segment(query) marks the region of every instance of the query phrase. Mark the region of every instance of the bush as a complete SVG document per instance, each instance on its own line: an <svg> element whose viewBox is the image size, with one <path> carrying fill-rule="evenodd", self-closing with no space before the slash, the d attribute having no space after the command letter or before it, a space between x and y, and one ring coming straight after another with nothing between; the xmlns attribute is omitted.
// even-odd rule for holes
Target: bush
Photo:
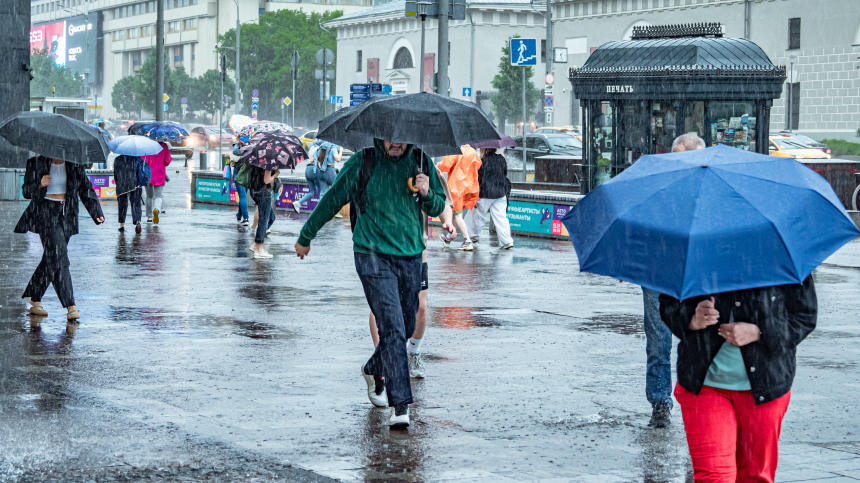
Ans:
<svg viewBox="0 0 860 483"><path fill-rule="evenodd" d="M849 156L860 156L860 143L856 143L842 140L830 139L823 139L821 142L827 145L831 150L832 157Z"/></svg>

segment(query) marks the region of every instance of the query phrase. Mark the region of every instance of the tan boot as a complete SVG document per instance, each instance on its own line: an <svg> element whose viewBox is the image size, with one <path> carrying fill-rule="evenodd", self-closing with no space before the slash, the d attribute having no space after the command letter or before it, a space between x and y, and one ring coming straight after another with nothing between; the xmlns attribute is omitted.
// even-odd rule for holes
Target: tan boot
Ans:
<svg viewBox="0 0 860 483"><path fill-rule="evenodd" d="M33 315L40 316L46 316L48 315L47 311L43 307L40 302L35 302L31 301L31 307L29 307L28 312Z"/></svg>
<svg viewBox="0 0 860 483"><path fill-rule="evenodd" d="M78 309L76 308L72 308L74 309L69 309L67 316L68 321L78 320L80 317L80 313Z"/></svg>

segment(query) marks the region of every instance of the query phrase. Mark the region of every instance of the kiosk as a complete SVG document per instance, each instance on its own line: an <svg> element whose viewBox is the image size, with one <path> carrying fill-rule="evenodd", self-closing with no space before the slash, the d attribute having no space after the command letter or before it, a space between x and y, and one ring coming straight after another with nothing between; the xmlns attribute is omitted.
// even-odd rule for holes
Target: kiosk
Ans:
<svg viewBox="0 0 860 483"><path fill-rule="evenodd" d="M759 46L746 39L724 37L719 23L635 27L630 41L611 41L596 49L581 68L570 68L569 75L575 97L580 100L583 131L583 171L581 193L585 194L595 187L598 174L615 176L643 155L670 152L673 140L683 133L694 133L703 138L708 146L720 143L741 149L767 154L770 110L773 100L780 97L786 76L785 66L775 66Z"/></svg>

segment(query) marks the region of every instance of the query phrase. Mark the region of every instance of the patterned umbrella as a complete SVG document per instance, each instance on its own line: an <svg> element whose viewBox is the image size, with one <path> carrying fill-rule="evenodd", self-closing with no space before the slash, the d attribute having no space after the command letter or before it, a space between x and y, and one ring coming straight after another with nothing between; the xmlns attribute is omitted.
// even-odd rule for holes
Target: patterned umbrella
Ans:
<svg viewBox="0 0 860 483"><path fill-rule="evenodd" d="M252 117L236 114L234 114L229 117L228 125L235 135L243 128L247 126L256 122Z"/></svg>
<svg viewBox="0 0 860 483"><path fill-rule="evenodd" d="M300 140L296 137L278 130L258 135L251 139L249 143L241 149L242 155L242 162L270 171L278 169L294 169L296 165L308 159L308 155L304 149Z"/></svg>
<svg viewBox="0 0 860 483"><path fill-rule="evenodd" d="M241 137L247 137L252 138L259 134L271 132L280 131L286 134L292 134L293 131L291 127L283 123L267 121L258 121L239 129L238 134Z"/></svg>
<svg viewBox="0 0 860 483"><path fill-rule="evenodd" d="M187 138L189 134L184 125L175 122L167 121L153 122L143 124L136 134L144 135L158 142L180 142Z"/></svg>

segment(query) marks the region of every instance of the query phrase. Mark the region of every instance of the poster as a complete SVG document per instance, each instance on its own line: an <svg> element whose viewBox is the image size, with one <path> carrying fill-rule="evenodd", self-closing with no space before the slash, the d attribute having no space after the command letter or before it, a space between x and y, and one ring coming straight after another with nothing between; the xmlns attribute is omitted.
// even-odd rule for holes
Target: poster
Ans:
<svg viewBox="0 0 860 483"><path fill-rule="evenodd" d="M561 236L568 236L568 232L561 221L573 207L568 205L554 205L512 201L507 215L513 231Z"/></svg>
<svg viewBox="0 0 860 483"><path fill-rule="evenodd" d="M312 189L308 186L304 185L291 185L285 184L282 189L277 199L277 208L293 209L292 203L307 194ZM318 197L315 197L301 205L302 211L311 211L316 208L319 201Z"/></svg>
<svg viewBox="0 0 860 483"><path fill-rule="evenodd" d="M220 202L229 202L236 196L232 196L229 187L229 181L224 179L216 179L196 178L196 200L210 200Z"/></svg>
<svg viewBox="0 0 860 483"><path fill-rule="evenodd" d="M95 192L99 198L116 198L115 181L114 176L104 175L98 175L94 176L88 176Z"/></svg>

